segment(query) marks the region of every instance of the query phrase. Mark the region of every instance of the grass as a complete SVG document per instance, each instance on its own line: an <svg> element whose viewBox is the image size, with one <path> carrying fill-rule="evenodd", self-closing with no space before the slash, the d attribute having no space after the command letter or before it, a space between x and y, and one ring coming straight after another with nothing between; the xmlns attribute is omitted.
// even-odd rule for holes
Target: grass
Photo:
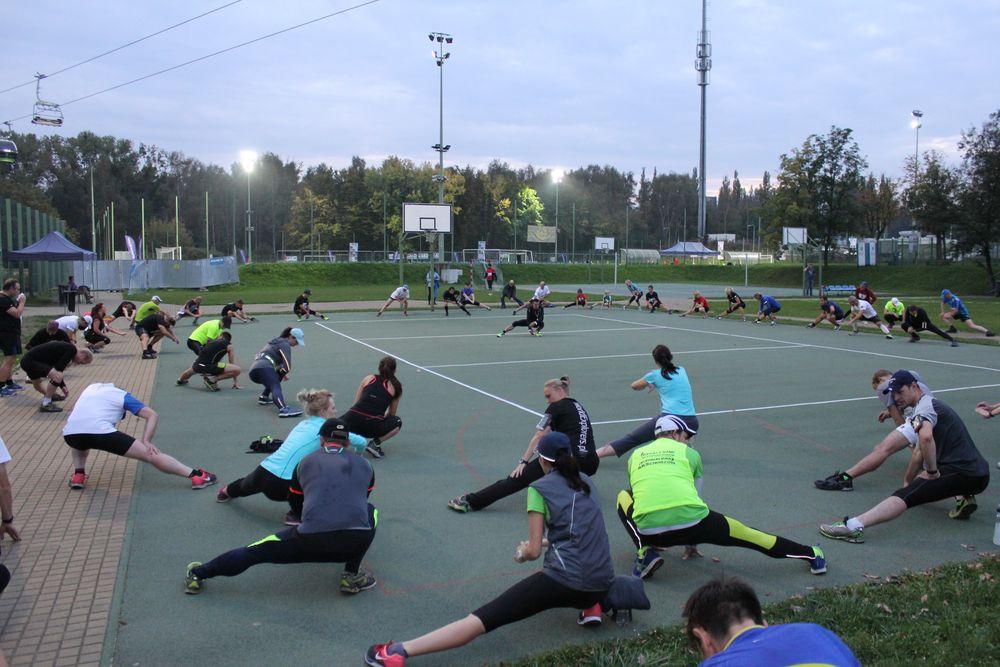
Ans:
<svg viewBox="0 0 1000 667"><path fill-rule="evenodd" d="M982 553L977 561L947 564L929 571L905 573L899 576L874 579L862 584L819 591L763 607L768 623L811 622L825 626L838 634L852 649L862 665L899 665L916 663L957 667L1000 664L1000 623L995 604L1000 594L1000 554ZM627 638L572 646L506 665L523 667L600 665L604 667L643 665L652 666L695 665L699 661L687 648L682 626L668 626Z"/></svg>

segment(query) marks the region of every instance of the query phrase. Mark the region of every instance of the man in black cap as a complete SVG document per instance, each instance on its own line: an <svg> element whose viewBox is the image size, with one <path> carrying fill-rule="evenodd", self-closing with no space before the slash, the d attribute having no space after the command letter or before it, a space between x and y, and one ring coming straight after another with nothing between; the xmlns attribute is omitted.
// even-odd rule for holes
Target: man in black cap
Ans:
<svg viewBox="0 0 1000 667"><path fill-rule="evenodd" d="M308 319L310 315L319 317L324 320L328 320L329 318L311 309L310 305L311 293L311 289L305 289L296 299L293 306L293 311L299 322L304 319Z"/></svg>
<svg viewBox="0 0 1000 667"><path fill-rule="evenodd" d="M516 327L523 326L528 328L528 332L533 336L541 336L541 331L544 327L544 310L540 301L538 298L532 297L529 302L524 319L514 321L496 335L501 338L511 331Z"/></svg>
<svg viewBox="0 0 1000 667"><path fill-rule="evenodd" d="M977 507L974 496L985 491L989 482L989 466L977 448L964 424L951 407L921 391L917 378L908 370L897 370L890 379L884 392L890 392L899 410L914 409L908 420L912 426L913 464L908 469L905 485L870 510L853 518L845 517L844 521L821 525L820 533L829 538L858 543L864 542L863 528L895 519L909 508L954 497L958 498L956 506L948 515L954 519L968 519ZM913 474L918 467L922 468L918 475Z"/></svg>
<svg viewBox="0 0 1000 667"><path fill-rule="evenodd" d="M320 429L321 448L300 461L291 481L289 493L304 495L300 525L266 537L249 545L226 552L207 563L193 562L188 565L185 583L185 593L197 594L203 591L207 579L218 576L236 576L252 566L263 563L282 563L324 562L345 563L340 579L340 592L347 594L355 594L375 587L376 581L370 572L360 571L360 564L374 537L379 513L367 500L374 485L374 473L369 463L350 449L347 426L339 419L326 419Z"/></svg>

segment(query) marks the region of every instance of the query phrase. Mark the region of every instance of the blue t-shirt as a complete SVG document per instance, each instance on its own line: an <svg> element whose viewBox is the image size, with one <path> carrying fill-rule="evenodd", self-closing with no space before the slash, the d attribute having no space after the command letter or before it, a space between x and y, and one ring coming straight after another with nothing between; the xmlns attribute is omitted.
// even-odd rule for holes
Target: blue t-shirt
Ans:
<svg viewBox="0 0 1000 667"><path fill-rule="evenodd" d="M466 297L471 297L474 293L474 289L471 287L466 287L461 290L461 294Z"/></svg>
<svg viewBox="0 0 1000 667"><path fill-rule="evenodd" d="M698 667L782 667L793 665L855 667L861 665L848 646L836 635L822 626L810 623L793 623L767 627L755 626L738 634L722 652L701 662Z"/></svg>
<svg viewBox="0 0 1000 667"><path fill-rule="evenodd" d="M689 416L696 414L690 382L684 368L679 366L676 372L670 374L669 379L663 377L662 372L658 369L649 372L643 378L647 383L655 387L659 393L661 402L661 413Z"/></svg>
<svg viewBox="0 0 1000 667"><path fill-rule="evenodd" d="M825 312L830 312L832 306L833 313L837 319L843 319L845 315L844 311L842 309L838 304L831 300L828 300L826 304L819 307Z"/></svg>
<svg viewBox="0 0 1000 667"><path fill-rule="evenodd" d="M950 298L946 299L942 298L943 303L950 308L953 308L957 310L957 314L961 316L968 317L968 310L960 298L956 295L952 294Z"/></svg>
<svg viewBox="0 0 1000 667"><path fill-rule="evenodd" d="M779 301L768 295L763 295L760 300L761 309L768 310L773 312L781 309L781 305Z"/></svg>
<svg viewBox="0 0 1000 667"><path fill-rule="evenodd" d="M294 470L304 457L320 449L319 430L326 419L318 416L311 416L304 419L294 427L280 447L261 462L260 466L282 479L291 480ZM366 443L365 438L350 432L349 439L351 447L358 451L363 450Z"/></svg>
<svg viewBox="0 0 1000 667"><path fill-rule="evenodd" d="M631 293L641 293L643 290L633 283L631 284L627 284L626 286Z"/></svg>

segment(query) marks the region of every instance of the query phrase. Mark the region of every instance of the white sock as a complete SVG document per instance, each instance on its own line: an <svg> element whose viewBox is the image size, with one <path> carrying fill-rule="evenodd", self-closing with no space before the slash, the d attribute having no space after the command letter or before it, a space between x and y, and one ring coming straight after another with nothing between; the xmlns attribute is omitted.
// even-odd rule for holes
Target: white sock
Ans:
<svg viewBox="0 0 1000 667"><path fill-rule="evenodd" d="M52 401L52 399L48 397L43 397L42 402L42 406L46 406L50 404Z"/></svg>
<svg viewBox="0 0 1000 667"><path fill-rule="evenodd" d="M890 335L890 332L888 328L884 325L880 325L881 327L881 329L885 335Z"/></svg>
<svg viewBox="0 0 1000 667"><path fill-rule="evenodd" d="M846 525L848 529L853 530L863 530L864 527L862 523L856 518L851 518L846 521Z"/></svg>

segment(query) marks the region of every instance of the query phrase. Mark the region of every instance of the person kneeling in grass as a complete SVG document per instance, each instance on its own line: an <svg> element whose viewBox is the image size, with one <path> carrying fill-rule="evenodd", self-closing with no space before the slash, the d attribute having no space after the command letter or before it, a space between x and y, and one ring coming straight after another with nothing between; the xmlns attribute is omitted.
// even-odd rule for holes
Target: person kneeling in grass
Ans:
<svg viewBox="0 0 1000 667"><path fill-rule="evenodd" d="M906 370L898 370L891 377L884 391L890 392L899 410L913 407L913 413L908 419L919 445L915 450L902 487L870 510L853 518L845 517L843 521L820 525L820 533L826 537L856 543L864 542L864 529L896 518L912 507L955 497L958 503L948 516L953 519L967 520L977 508L974 495L984 492L989 483L989 466L977 448L965 425L951 407L923 392L913 374ZM921 463L923 468L915 477L913 473Z"/></svg>
<svg viewBox="0 0 1000 667"><path fill-rule="evenodd" d="M861 666L849 648L836 634L821 626L810 623L792 623L769 626L764 619L759 599L750 585L738 579L718 578L706 583L691 594L684 606L683 615L686 619L686 632L691 648L701 653L705 659L698 667L722 667L734 665L825 665L843 667Z"/></svg>
<svg viewBox="0 0 1000 667"><path fill-rule="evenodd" d="M300 524L242 547L223 553L207 563L193 562L188 565L185 581L185 593L198 594L204 590L206 580L218 576L237 576L253 566L264 563L286 564L293 563L344 563L344 570L340 577L340 591L345 594L356 594L374 587L377 582L370 572L360 570L360 565L374 538L379 514L368 500L374 485L374 473L369 463L349 449L348 428L342 421L332 418L326 420L320 429L321 448L302 459L297 467L289 491L303 495L303 506Z"/></svg>
<svg viewBox="0 0 1000 667"><path fill-rule="evenodd" d="M537 560L542 555L543 537L547 532L548 544L542 569L514 585L501 595L464 618L415 639L403 642L389 642L371 646L365 656L365 662L372 666L402 667L409 658L461 647L486 633L553 608L572 608L584 610L578 617L579 625L596 625L601 623L602 606L615 580L608 538L596 493L588 477L580 471L567 436L559 432L548 432L540 439L537 446L538 459L544 474L530 485L528 495L529 538L516 546L514 560L519 563Z"/></svg>
<svg viewBox="0 0 1000 667"><path fill-rule="evenodd" d="M812 574L820 575L827 571L825 555L821 548L799 544L787 539L751 528L732 518L711 510L700 496L703 474L700 454L685 443L696 433L685 421L668 414L657 421L654 441L635 450L628 462L630 490L622 490L618 496L618 515L637 549L633 575L643 578L650 577L664 562L655 549L676 546L691 546L704 543L753 549L772 558L788 558L806 561Z"/></svg>

